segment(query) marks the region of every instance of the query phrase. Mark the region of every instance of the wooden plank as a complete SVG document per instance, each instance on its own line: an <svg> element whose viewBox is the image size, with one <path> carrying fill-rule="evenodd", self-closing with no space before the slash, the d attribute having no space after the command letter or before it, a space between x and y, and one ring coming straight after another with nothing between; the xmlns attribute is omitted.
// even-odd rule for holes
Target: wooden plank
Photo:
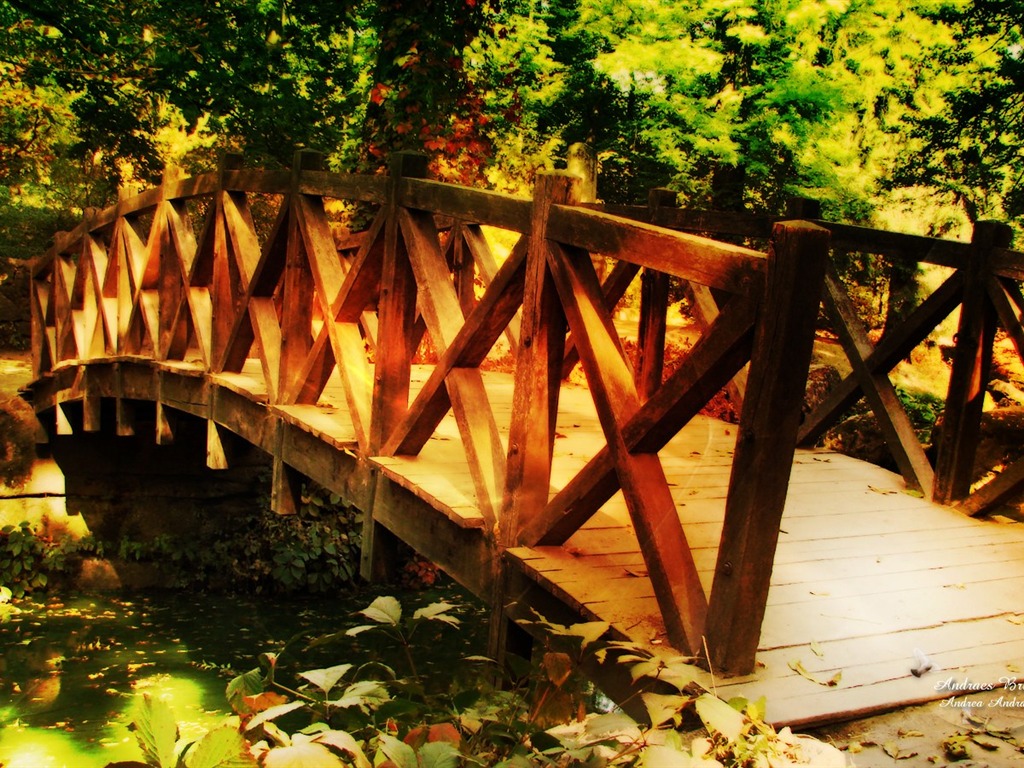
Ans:
<svg viewBox="0 0 1024 768"><path fill-rule="evenodd" d="M418 552L433 561L455 580L474 594L485 598L490 596L493 586L493 554L479 530L459 527L433 514L430 505L387 478L379 478L371 510L374 519L404 541L413 543Z"/></svg>
<svg viewBox="0 0 1024 768"><path fill-rule="evenodd" d="M745 363L750 353L753 305L741 297L737 297L696 344L677 370L622 428L628 450L643 446L644 452L657 453ZM564 541L615 492L617 486L609 450L603 449L541 510L524 528L524 542L532 544L556 544Z"/></svg>
<svg viewBox="0 0 1024 768"><path fill-rule="evenodd" d="M416 316L416 282L404 243L399 235L398 209L400 205L400 183L404 176L421 177L426 175L426 157L411 153L399 153L393 157L390 167L390 182L387 220L384 228L385 244L380 298L378 311L380 320L375 367L369 439L369 451L375 455L384 446L408 409L410 367L416 344L413 339Z"/></svg>
<svg viewBox="0 0 1024 768"><path fill-rule="evenodd" d="M835 268L829 265L825 279L826 307L861 388L877 420L890 453L910 486L922 491L928 498L931 493L934 477L931 464L889 377L887 372L872 372L865 361L873 351L873 347Z"/></svg>
<svg viewBox="0 0 1024 768"><path fill-rule="evenodd" d="M461 366L450 371L446 378L449 396L476 488L477 501L484 516L493 524L497 517L497 508L504 483L504 450L479 369ZM412 267L418 286L419 306L436 349L443 354L452 344L465 324L460 303L442 255L432 217L399 210L400 227L406 242Z"/></svg>
<svg viewBox="0 0 1024 768"><path fill-rule="evenodd" d="M494 276L485 292L451 343L442 352L428 379L420 389L401 424L397 427L384 453L417 454L443 418L451 404L445 382L451 371L457 367L475 368L479 366L521 305L525 275L526 243L520 240Z"/></svg>
<svg viewBox="0 0 1024 768"><path fill-rule="evenodd" d="M471 254L479 275L484 284L488 288L497 276L500 268L496 261L493 253L479 225L473 224L464 224L459 230L463 239ZM513 354L517 351L520 334L521 317L518 312L508 323L505 334ZM522 250L525 255L526 240L521 236L510 251L506 261L518 250Z"/></svg>
<svg viewBox="0 0 1024 768"><path fill-rule="evenodd" d="M882 338L865 361L866 368L873 373L891 371L899 361L905 359L960 302L963 281L961 273L957 272L952 275L908 316L896 330ZM816 442L835 421L841 415L847 411L861 396L860 384L856 375L852 373L832 389L825 401L807 416L799 434L799 445L810 445Z"/></svg>
<svg viewBox="0 0 1024 768"><path fill-rule="evenodd" d="M241 301L225 344L222 359L218 361L215 370L239 371L243 367L253 345L258 326L268 330L269 312L263 317L253 316L253 298L272 300L263 304L264 313L267 305L274 306L273 321L280 329L274 297L278 294L278 288L287 263L289 222L289 206L281 205L270 235L265 243ZM257 343L257 353L265 359L264 371L277 370L275 360L281 356L279 333L263 340L274 344ZM272 384L268 381L268 390L277 393L279 386L279 371ZM247 257L245 263L238 266L239 273L248 273ZM239 254L233 254L237 260L243 257ZM281 395L275 395L276 401Z"/></svg>
<svg viewBox="0 0 1024 768"><path fill-rule="evenodd" d="M494 192L467 188L421 178L405 178L399 186L397 191L399 204L406 208L442 214L468 222L487 225L522 233L529 232L532 223L530 202Z"/></svg>
<svg viewBox="0 0 1024 768"><path fill-rule="evenodd" d="M997 508L1015 496L1024 485L1024 458L1018 458L980 488L975 490L965 499L956 505L957 509L971 516L982 514Z"/></svg>
<svg viewBox="0 0 1024 768"><path fill-rule="evenodd" d="M602 284L602 292L604 296L605 305L611 312L625 294L640 269L638 265L625 261L618 261ZM562 379L568 379L573 369L579 361L579 354L575 347L575 342L571 334L567 339L565 357L562 368Z"/></svg>
<svg viewBox="0 0 1024 768"><path fill-rule="evenodd" d="M301 226L297 216L291 217L288 228L287 259L284 272L281 308L281 350L280 375L278 392L290 391L302 384L294 379L309 355L313 342L312 333L315 281L310 262L302 241Z"/></svg>
<svg viewBox="0 0 1024 768"><path fill-rule="evenodd" d="M743 406L719 556L708 612L707 641L712 665L731 674L746 672L753 668L791 469L808 366L827 259L828 232L814 225L799 222L776 225L769 250L769 266L762 309L755 336L749 374L749 387Z"/></svg>
<svg viewBox="0 0 1024 768"><path fill-rule="evenodd" d="M548 264L577 345L619 483L647 565L669 637L680 648L695 654L702 644L707 604L686 537L678 520L661 463L656 452L642 453L631 450L623 434L623 425L635 416L641 404L612 319L606 308L596 273L588 253L568 253L557 246L549 248Z"/></svg>
<svg viewBox="0 0 1024 768"><path fill-rule="evenodd" d="M669 280L666 274L645 269L641 279L641 302L638 334L639 364L636 371L638 393L643 401L649 399L662 383L669 293Z"/></svg>
<svg viewBox="0 0 1024 768"><path fill-rule="evenodd" d="M653 226L586 210L556 204L551 210L550 239L594 253L611 254L619 259L650 268L735 294L756 295L763 281L765 257L759 252L684 233L666 231Z"/></svg>
<svg viewBox="0 0 1024 768"><path fill-rule="evenodd" d="M537 178L526 258L522 312L521 341L515 375L505 487L498 536L499 546L506 547L518 544L524 526L530 518L546 505L551 474L551 459L555 437L561 367L564 352L566 321L551 279L546 257L546 230L550 208L556 203L574 200L578 192L575 177L543 173Z"/></svg>

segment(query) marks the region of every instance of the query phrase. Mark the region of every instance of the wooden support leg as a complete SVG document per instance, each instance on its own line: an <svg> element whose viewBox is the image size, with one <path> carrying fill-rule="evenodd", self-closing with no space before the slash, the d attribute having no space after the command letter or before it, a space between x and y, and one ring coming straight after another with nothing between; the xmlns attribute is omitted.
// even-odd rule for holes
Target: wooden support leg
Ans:
<svg viewBox="0 0 1024 768"><path fill-rule="evenodd" d="M116 435L121 436L133 436L135 432L135 416L133 403L124 397L123 369L120 364L115 364L116 396L115 409L116 417Z"/></svg>
<svg viewBox="0 0 1024 768"><path fill-rule="evenodd" d="M219 426L212 420L207 420L207 459L206 463L208 468L216 470L227 469L229 466Z"/></svg>
<svg viewBox="0 0 1024 768"><path fill-rule="evenodd" d="M374 469L369 472L369 488L364 497L370 501L363 510L363 520L360 567L360 574L363 579L372 583L386 583L391 581L395 576L399 545L399 539L386 528L374 520L374 509L376 505L376 488L379 472Z"/></svg>
<svg viewBox="0 0 1024 768"><path fill-rule="evenodd" d="M116 434L119 436L135 436L135 410L133 402L123 397L118 397L115 404L116 418Z"/></svg>
<svg viewBox="0 0 1024 768"><path fill-rule="evenodd" d="M771 239L763 304L756 328L747 392L742 411L713 586L709 604L706 638L713 670L727 674L744 674L753 671L796 443L805 383L813 345L815 321L821 300L829 243L829 231L807 222L776 223Z"/></svg>
<svg viewBox="0 0 1024 768"><path fill-rule="evenodd" d="M980 430L980 423L989 376L997 313L987 293L991 250L1000 247L1007 247L1012 239L1012 231L1008 225L997 222L977 222L972 242L972 249L965 276L963 298L937 460L935 470L934 500L944 504L964 499L969 495Z"/></svg>
<svg viewBox="0 0 1024 768"><path fill-rule="evenodd" d="M59 403L54 410L56 419L56 434L61 436L73 434L73 430L67 410L67 406L63 403Z"/></svg>
<svg viewBox="0 0 1024 768"><path fill-rule="evenodd" d="M280 515L295 515L298 511L300 503L301 487L301 478L297 472L286 464L278 455L273 458L272 473L271 506L272 511Z"/></svg>
<svg viewBox="0 0 1024 768"><path fill-rule="evenodd" d="M155 427L155 441L157 445L170 445L174 443L176 427L176 418L171 409L166 406L163 402L159 401L156 404Z"/></svg>

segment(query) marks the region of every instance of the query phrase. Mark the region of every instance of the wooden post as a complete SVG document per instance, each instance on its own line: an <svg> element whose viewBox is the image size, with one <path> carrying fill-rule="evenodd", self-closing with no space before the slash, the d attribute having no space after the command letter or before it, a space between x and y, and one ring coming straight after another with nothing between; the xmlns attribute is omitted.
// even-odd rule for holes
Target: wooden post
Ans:
<svg viewBox="0 0 1024 768"><path fill-rule="evenodd" d="M168 408L165 404L164 390L166 372L156 370L157 398L155 412L155 441L157 445L170 445L174 443L177 424L177 419L173 413L173 409Z"/></svg>
<svg viewBox="0 0 1024 768"><path fill-rule="evenodd" d="M283 400L284 393L290 392L296 383L291 379L302 369L313 345L312 328L314 304L314 278L299 226L298 217L292 208L287 225L287 239L283 283L281 318L281 352L278 385L276 394L279 401ZM314 152L300 151L295 154L292 172L293 198L303 170L319 170L323 164L323 155Z"/></svg>
<svg viewBox="0 0 1024 768"><path fill-rule="evenodd" d="M299 473L285 463L282 457L285 434L287 427L283 420L277 420L274 440L274 453L272 460L271 508L276 514L286 516L295 515L299 510L301 495L301 478Z"/></svg>
<svg viewBox="0 0 1024 768"><path fill-rule="evenodd" d="M669 274L645 268L641 274L640 314L638 332L638 358L635 374L637 389L640 399L646 401L661 384L663 374L669 292ZM676 207L677 196L674 191L662 188L650 190L648 199L651 221L656 220L658 207Z"/></svg>
<svg viewBox="0 0 1024 768"><path fill-rule="evenodd" d="M238 353L229 356L237 359L228 360L233 332L239 323L239 312L237 268L232 262L228 242L228 236L224 213L225 201L225 175L230 171L242 170L244 156L234 153L226 153L221 157L218 170L218 189L213 201L216 208L213 216L209 217L207 226L213 229L200 248L210 249L196 254L200 263L193 282L193 288L204 287L208 290L209 313L209 317L203 312L198 313L196 332L200 338L205 338L211 371L241 370L242 365ZM278 389L276 380L270 389L274 394ZM277 354L278 350L265 350L265 354Z"/></svg>
<svg viewBox="0 0 1024 768"><path fill-rule="evenodd" d="M399 550L401 539L373 518L377 503L377 486L380 481L380 471L374 467L366 469L368 487L362 496L364 500L362 509L363 519L361 544L360 577L371 583L388 583L395 580L398 574Z"/></svg>
<svg viewBox="0 0 1024 768"><path fill-rule="evenodd" d="M578 142L569 146L567 153L567 173L580 179L577 194L577 203L597 202L597 188L598 168L596 154L591 146L583 142Z"/></svg>
<svg viewBox="0 0 1024 768"><path fill-rule="evenodd" d="M102 399L94 382L94 369L87 366L82 369L82 432L101 432L101 411Z"/></svg>
<svg viewBox="0 0 1024 768"><path fill-rule="evenodd" d="M980 430L980 423L991 365L992 350L997 320L996 311L987 293L990 255L993 249L1008 247L1012 240L1012 229L1002 222L985 221L976 223L972 239L972 249L964 273L963 297L950 380L946 400L935 472L934 501L946 504L964 499L969 495Z"/></svg>
<svg viewBox="0 0 1024 768"><path fill-rule="evenodd" d="M133 436L135 432L135 414L133 402L124 397L124 386L123 371L121 363L115 363L115 385L116 389L115 404L115 431L117 436Z"/></svg>
<svg viewBox="0 0 1024 768"><path fill-rule="evenodd" d="M416 284L404 243L401 238L397 214L402 178L422 178L426 176L428 157L420 153L400 152L392 156L389 168L388 204L389 213L385 226L385 245L378 310L379 320L371 416L369 453L373 455L379 451L408 409L411 362L416 350Z"/></svg>
<svg viewBox="0 0 1024 768"><path fill-rule="evenodd" d="M534 191L530 236L527 257L520 342L516 365L505 488L495 539L498 548L489 642L491 653L500 658L505 650L508 628L504 607L508 599L500 552L517 544L527 515L539 513L547 505L565 343L566 319L548 268L546 230L549 211L553 204L571 204L577 199L579 179L566 174L546 173L538 176Z"/></svg>
<svg viewBox="0 0 1024 768"><path fill-rule="evenodd" d="M168 198L168 187L184 175L182 169L169 165L164 168L159 189L161 202L157 208L153 227L160 226L161 241L160 246L159 328L158 338L159 359L183 359L187 342L184 323L177 325L182 308L187 306L186 286L185 281L190 263L184 261L194 259L194 253L181 253L177 248L185 243L181 242L182 231L174 232L176 224L173 205Z"/></svg>
<svg viewBox="0 0 1024 768"><path fill-rule="evenodd" d="M712 670L729 675L744 674L753 670L795 449L807 373L810 363L816 319L821 298L829 244L829 231L807 222L787 222L775 224L769 246L765 291L755 333L746 397L743 404L727 500L724 523L709 606L707 640Z"/></svg>

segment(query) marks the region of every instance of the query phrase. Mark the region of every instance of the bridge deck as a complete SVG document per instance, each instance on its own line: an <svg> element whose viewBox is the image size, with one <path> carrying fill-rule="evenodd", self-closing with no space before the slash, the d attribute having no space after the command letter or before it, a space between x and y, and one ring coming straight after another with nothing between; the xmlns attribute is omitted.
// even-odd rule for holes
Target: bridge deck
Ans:
<svg viewBox="0 0 1024 768"><path fill-rule="evenodd" d="M876 466L831 452L800 450L796 455L754 675L726 680L704 677L723 696L767 697L771 721L806 725L948 696L940 681L999 685L1001 678L1014 677L1024 656L1024 525L973 520L904 492L903 478ZM524 611L541 604L527 593L537 588L567 616L610 622L617 634L651 650L671 652L650 579L620 493L561 547L512 548L505 554L518 570ZM735 433L733 425L698 416L660 454L706 593L710 588L722 522ZM435 512L460 531L483 538L484 519L475 505L473 483L451 414L417 457L370 457L367 461L419 502L375 515L416 518L420 539L401 531L408 544L430 551L437 526L424 518ZM561 394L552 486L553 493L605 443L587 389L565 383ZM329 385L318 405L266 406L274 415L341 453L358 451L339 389ZM258 364L251 360L242 373L210 376L211 380L261 409L265 398ZM511 376L485 372L488 395L501 423L511 407ZM445 562L453 577L465 584L478 583L479 560ZM920 679L910 674L917 649L928 655L935 667ZM187 363L163 364L162 370L197 375ZM423 381L424 370L416 371L414 388Z"/></svg>

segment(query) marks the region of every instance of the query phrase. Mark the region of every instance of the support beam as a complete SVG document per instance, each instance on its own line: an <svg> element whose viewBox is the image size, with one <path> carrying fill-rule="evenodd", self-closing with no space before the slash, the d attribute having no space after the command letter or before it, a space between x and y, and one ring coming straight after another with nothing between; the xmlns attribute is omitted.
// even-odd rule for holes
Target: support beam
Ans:
<svg viewBox="0 0 1024 768"><path fill-rule="evenodd" d="M807 373L809 367L829 248L829 231L807 222L783 222L775 225L769 245L767 274L762 307L755 334L746 396L742 410L708 615L707 641L712 669L731 676L753 671L792 465Z"/></svg>
<svg viewBox="0 0 1024 768"><path fill-rule="evenodd" d="M1008 247L1012 239L1012 230L1008 225L998 222L978 222L975 227L970 258L965 271L963 299L940 441L935 470L934 501L946 504L964 499L969 495L980 430L980 422L990 370L997 315L988 293L991 251L996 248Z"/></svg>

